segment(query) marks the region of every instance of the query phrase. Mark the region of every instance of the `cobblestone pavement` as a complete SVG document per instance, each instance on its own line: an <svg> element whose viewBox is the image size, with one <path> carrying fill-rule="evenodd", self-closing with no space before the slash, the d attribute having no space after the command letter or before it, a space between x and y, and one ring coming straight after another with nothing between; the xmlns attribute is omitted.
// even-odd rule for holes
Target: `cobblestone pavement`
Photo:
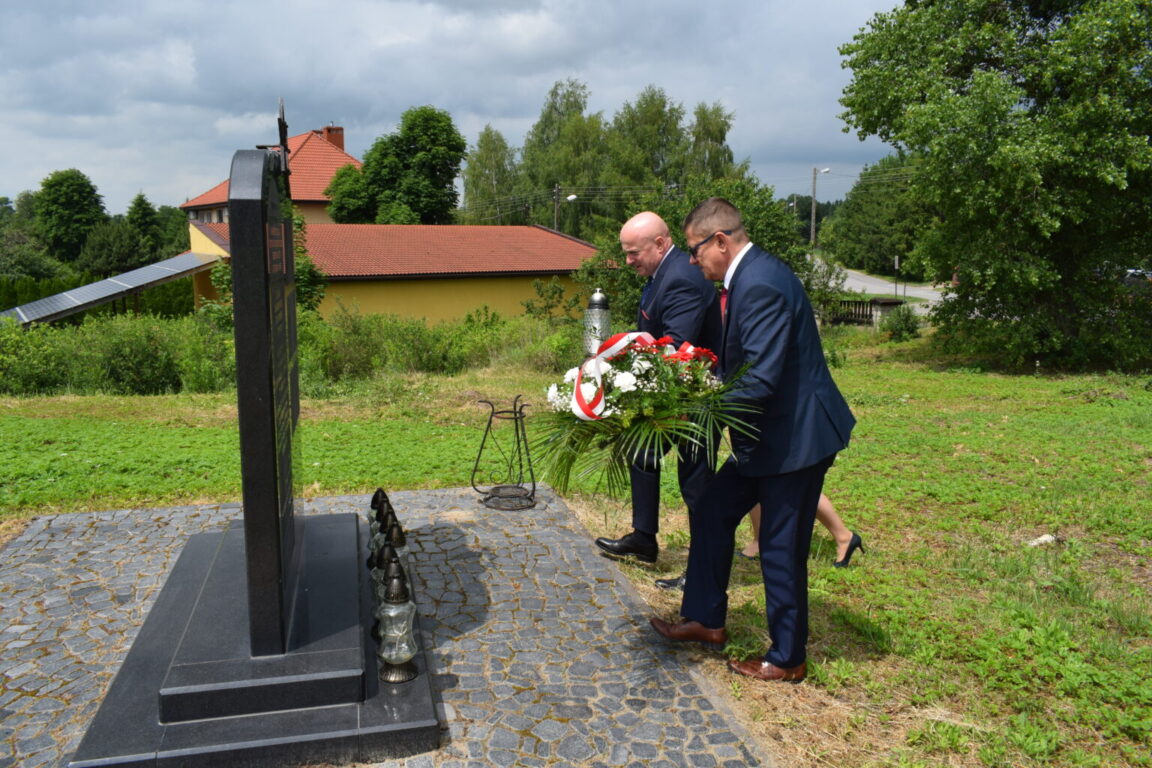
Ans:
<svg viewBox="0 0 1152 768"><path fill-rule="evenodd" d="M672 647L647 627L647 608L613 563L597 554L587 533L561 500L542 488L535 509L510 512L485 508L471 489L389 493L408 535L417 602L426 639L431 646L443 731L439 751L378 765L399 768L476 768L491 766L619 766L690 767L772 765L769 757L757 754L704 679L693 676L687 650ZM194 533L221 528L241 514L236 504L39 517L0 552L0 768L64 765L74 751L186 539ZM367 512L368 495L298 501L298 513Z"/></svg>

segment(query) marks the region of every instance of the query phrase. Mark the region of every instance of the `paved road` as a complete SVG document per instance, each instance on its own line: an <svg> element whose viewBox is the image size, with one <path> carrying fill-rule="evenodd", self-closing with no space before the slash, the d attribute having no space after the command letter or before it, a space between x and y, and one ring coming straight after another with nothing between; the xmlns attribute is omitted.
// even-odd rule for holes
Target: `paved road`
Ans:
<svg viewBox="0 0 1152 768"><path fill-rule="evenodd" d="M846 274L845 289L863 291L872 294L896 294L902 297L925 299L923 302L914 302L910 304L916 313L922 315L927 314L929 308L941 298L941 291L929 285L901 283L895 285L891 279L872 276L855 270L843 269Z"/></svg>
<svg viewBox="0 0 1152 768"><path fill-rule="evenodd" d="M941 297L941 292L930 285L914 284L899 282L894 290L893 280L887 278L875 277L859 271L844 269L847 276L845 287L850 290L862 290L870 293L897 294L901 296L921 298L931 302L938 301Z"/></svg>

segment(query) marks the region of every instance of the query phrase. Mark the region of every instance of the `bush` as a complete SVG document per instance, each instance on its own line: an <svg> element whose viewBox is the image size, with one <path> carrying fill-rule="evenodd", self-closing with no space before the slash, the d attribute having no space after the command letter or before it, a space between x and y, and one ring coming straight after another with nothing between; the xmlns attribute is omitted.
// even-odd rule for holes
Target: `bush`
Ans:
<svg viewBox="0 0 1152 768"><path fill-rule="evenodd" d="M919 319L909 304L902 304L889 313L880 323L880 330L887 335L890 340L896 342L911 340L920 336Z"/></svg>
<svg viewBox="0 0 1152 768"><path fill-rule="evenodd" d="M236 373L234 339L231 332L220 328L211 317L197 315L182 319L174 324L177 363L182 391L198 393L220 392L234 386Z"/></svg>
<svg viewBox="0 0 1152 768"><path fill-rule="evenodd" d="M180 367L177 358L178 341L174 323L147 316L116 316L85 324L84 329L90 333L92 344L97 353L99 368L102 372L107 391L116 394L145 395L179 391L181 386Z"/></svg>
<svg viewBox="0 0 1152 768"><path fill-rule="evenodd" d="M203 393L227 390L235 385L235 356L232 330L221 306L178 319L128 315L89 316L79 325L35 326L25 330L13 321L0 322L0 393L15 395L53 394L65 391L78 393L151 394L181 391ZM429 327L424 321L390 315L362 315L356 310L339 309L327 322L315 312L301 311L298 316L298 360L301 392L310 397L325 397L341 389L344 382L369 379L388 371L452 374L501 362L556 374L578 364L583 359L581 324L521 317L506 319L484 307L461 319Z"/></svg>
<svg viewBox="0 0 1152 768"><path fill-rule="evenodd" d="M64 341L65 334L52 326L35 324L24 330L13 318L0 318L0 392L11 395L34 395L52 393L66 389L69 383L69 365L67 345Z"/></svg>

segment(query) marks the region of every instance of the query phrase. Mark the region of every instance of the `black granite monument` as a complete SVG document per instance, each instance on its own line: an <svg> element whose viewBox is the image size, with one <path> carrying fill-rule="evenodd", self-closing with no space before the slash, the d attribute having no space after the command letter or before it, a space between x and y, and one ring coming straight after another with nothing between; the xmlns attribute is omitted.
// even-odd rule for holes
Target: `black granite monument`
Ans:
<svg viewBox="0 0 1152 768"><path fill-rule="evenodd" d="M369 533L357 514L294 516L292 470L299 405L296 358L294 269L286 151L286 126L281 112L279 148L237 151L232 164L229 207L243 488L243 525L190 537L70 764L72 768L99 766L243 766L374 761L436 749L440 738L425 652L416 654L417 678L398 685L379 682L374 639L372 583L365 562Z"/></svg>

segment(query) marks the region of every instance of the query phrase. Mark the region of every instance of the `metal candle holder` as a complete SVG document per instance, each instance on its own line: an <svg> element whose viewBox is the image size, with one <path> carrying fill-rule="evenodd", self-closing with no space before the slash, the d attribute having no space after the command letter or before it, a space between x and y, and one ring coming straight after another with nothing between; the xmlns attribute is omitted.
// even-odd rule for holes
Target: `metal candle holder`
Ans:
<svg viewBox="0 0 1152 768"><path fill-rule="evenodd" d="M490 413L471 476L472 487L482 496L482 503L491 508L506 510L520 510L534 507L536 485L525 430L525 404L521 403L521 396L517 394L510 409L498 411L491 401L483 400L477 401L489 405ZM511 429L497 427L510 421ZM481 471L482 462L487 467Z"/></svg>

